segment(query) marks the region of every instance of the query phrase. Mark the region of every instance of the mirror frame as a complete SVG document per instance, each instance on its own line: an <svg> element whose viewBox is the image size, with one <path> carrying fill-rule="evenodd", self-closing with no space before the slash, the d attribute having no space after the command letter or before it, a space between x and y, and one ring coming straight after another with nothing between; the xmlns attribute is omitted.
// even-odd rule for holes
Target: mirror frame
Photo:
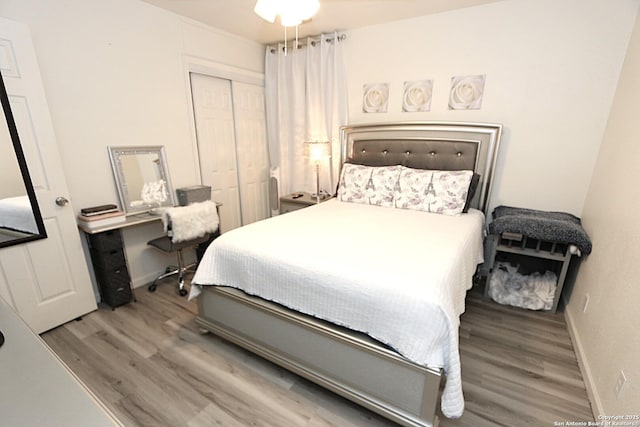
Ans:
<svg viewBox="0 0 640 427"><path fill-rule="evenodd" d="M31 207L35 222L37 226L38 233L28 235L4 242L0 242L0 248L7 247L33 241L47 238L46 228L40 211L35 192L19 137L17 127L13 116L7 91L1 73L0 74L0 100L18 164L21 173L25 188Z"/></svg>
<svg viewBox="0 0 640 427"><path fill-rule="evenodd" d="M151 211L160 207L170 207L176 204L175 197L168 170L164 146L110 146L108 149L113 173L120 202L121 208L127 216L139 214ZM158 154L160 161L159 166L161 177L166 183L168 199L159 206L151 206L147 205L137 206L131 206L126 178L120 158L123 155L134 155L136 154Z"/></svg>

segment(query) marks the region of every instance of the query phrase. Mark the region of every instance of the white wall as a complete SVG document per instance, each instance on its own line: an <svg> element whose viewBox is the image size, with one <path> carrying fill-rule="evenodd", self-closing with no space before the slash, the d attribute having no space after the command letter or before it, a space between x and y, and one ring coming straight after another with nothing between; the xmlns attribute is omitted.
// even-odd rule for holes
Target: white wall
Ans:
<svg viewBox="0 0 640 427"><path fill-rule="evenodd" d="M348 74L350 117L351 123L420 120L473 121L503 123L504 132L494 190L493 205L503 204L547 210L560 210L580 215L623 60L638 4L637 0L507 0L486 5L351 31L345 43L345 57ZM452 76L486 74L485 96L480 110L458 111L448 110L448 94ZM400 110L403 81L434 79L434 92L430 113L405 113ZM367 114L362 112L362 88L365 83L390 82L390 104L388 113Z"/></svg>
<svg viewBox="0 0 640 427"><path fill-rule="evenodd" d="M264 50L261 45L195 23L140 1L125 0L1 0L0 15L26 24L30 27L70 191L70 197L76 212L82 207L114 202L118 200L107 151L108 145L165 145L172 182L175 188L199 183L185 64L195 57L200 65L209 61L258 73L263 73ZM140 285L153 279L173 257L169 258L146 246L146 241L162 233L161 225L155 224L125 230L124 236L127 254L134 285Z"/></svg>
<svg viewBox="0 0 640 427"><path fill-rule="evenodd" d="M640 334L637 329L640 324L640 263L640 223L637 214L640 209L638 194L640 147L640 131L638 127L640 88L640 20L637 20L622 72L583 213L583 224L593 241L593 251L582 264L566 310L566 315L574 332L587 380L593 393L592 402L598 414L613 415L633 414L638 415L640 408ZM628 381L619 398L615 396L614 389L620 370L624 371ZM583 312L584 299L588 294L589 300L587 311Z"/></svg>

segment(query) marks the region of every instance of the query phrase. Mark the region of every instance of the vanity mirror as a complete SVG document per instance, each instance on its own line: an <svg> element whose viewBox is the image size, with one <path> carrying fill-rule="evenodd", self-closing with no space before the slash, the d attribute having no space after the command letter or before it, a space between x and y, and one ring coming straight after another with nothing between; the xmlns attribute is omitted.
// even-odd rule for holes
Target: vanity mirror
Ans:
<svg viewBox="0 0 640 427"><path fill-rule="evenodd" d="M0 95L2 107L2 117L0 117L0 248L27 242L47 237L46 232L19 138L15 121L11 109L10 102L4 82L0 74Z"/></svg>
<svg viewBox="0 0 640 427"><path fill-rule="evenodd" d="M109 154L120 201L122 208L127 215L137 214L151 211L157 208L175 206L175 199L169 176L165 153L164 146L131 146L127 147L109 147Z"/></svg>

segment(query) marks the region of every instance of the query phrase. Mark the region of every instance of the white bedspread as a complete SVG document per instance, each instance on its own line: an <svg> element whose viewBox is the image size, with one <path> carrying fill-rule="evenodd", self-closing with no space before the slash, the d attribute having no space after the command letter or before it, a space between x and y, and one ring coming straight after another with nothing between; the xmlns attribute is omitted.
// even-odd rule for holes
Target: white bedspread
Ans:
<svg viewBox="0 0 640 427"><path fill-rule="evenodd" d="M456 217L415 211L342 202L334 200L255 223L225 233L211 244L201 262L192 282L199 285L215 284L233 287L303 312L364 333L388 345L410 360L420 365L445 369L447 376L441 406L444 416L461 417L464 408L458 347L459 316L464 312L464 301L477 265L483 261L483 237L484 215L476 209ZM190 299L200 293L200 286L192 286Z"/></svg>
<svg viewBox="0 0 640 427"><path fill-rule="evenodd" d="M0 199L0 227L5 227L14 230L36 234L38 233L38 231L29 198L26 196L18 196L16 197L12 197Z"/></svg>

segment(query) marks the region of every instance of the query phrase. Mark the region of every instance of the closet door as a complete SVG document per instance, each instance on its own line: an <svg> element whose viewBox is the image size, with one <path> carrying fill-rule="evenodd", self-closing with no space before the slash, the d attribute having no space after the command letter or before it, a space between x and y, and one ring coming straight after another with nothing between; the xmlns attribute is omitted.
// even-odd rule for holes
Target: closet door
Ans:
<svg viewBox="0 0 640 427"><path fill-rule="evenodd" d="M266 218L270 215L268 197L269 167L266 137L266 120L264 96L264 88L253 84L232 82L232 88L236 135L236 148L238 165L241 201L242 223L247 224Z"/></svg>
<svg viewBox="0 0 640 427"><path fill-rule="evenodd" d="M220 225L221 233L242 226L239 183L236 154L234 117L231 90L231 81L193 73L191 73L191 86L200 164L202 184L211 186L213 199L222 204L220 208Z"/></svg>
<svg viewBox="0 0 640 427"><path fill-rule="evenodd" d="M191 73L191 86L202 179L203 184L212 186L214 199L223 204L220 210L221 228L222 232L269 217L268 191L269 167L266 138L264 91L262 86Z"/></svg>

